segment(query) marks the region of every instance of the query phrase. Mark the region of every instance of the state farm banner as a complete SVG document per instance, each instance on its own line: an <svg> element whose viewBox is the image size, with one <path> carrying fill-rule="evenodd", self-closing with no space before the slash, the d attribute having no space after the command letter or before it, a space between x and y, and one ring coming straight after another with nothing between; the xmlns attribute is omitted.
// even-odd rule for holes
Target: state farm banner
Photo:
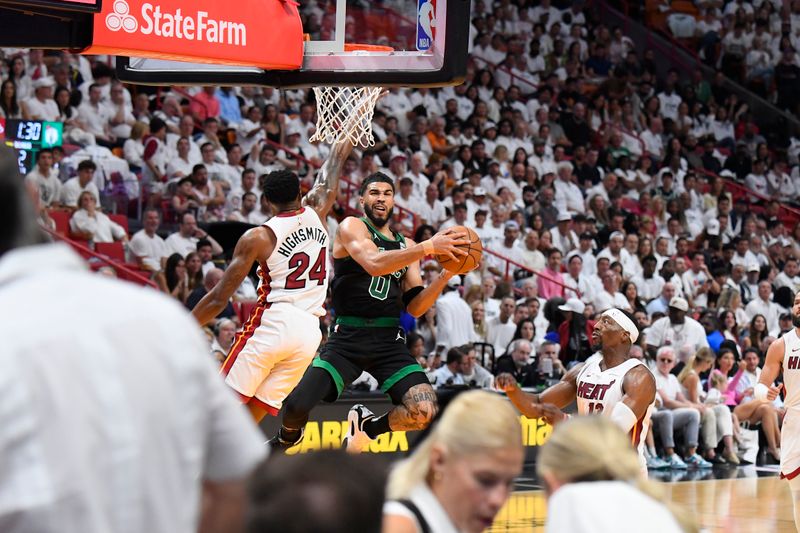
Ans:
<svg viewBox="0 0 800 533"><path fill-rule="evenodd" d="M108 54L227 65L254 66L266 69L297 70L301 67L303 52L303 29L296 2L289 0L169 0L104 0L102 11L94 16L93 43L83 54Z"/></svg>

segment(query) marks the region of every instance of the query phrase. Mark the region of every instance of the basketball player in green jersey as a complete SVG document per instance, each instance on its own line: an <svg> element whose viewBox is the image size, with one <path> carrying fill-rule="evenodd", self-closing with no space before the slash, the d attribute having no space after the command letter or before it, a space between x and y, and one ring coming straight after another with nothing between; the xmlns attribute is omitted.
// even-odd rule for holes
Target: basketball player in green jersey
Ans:
<svg viewBox="0 0 800 533"><path fill-rule="evenodd" d="M274 449L288 448L300 442L312 408L321 401L334 402L346 386L367 370L377 381L382 391L391 397L395 408L378 417L362 405L355 405L348 414L349 428L344 443L349 452L360 452L373 438L390 431L422 430L428 425L437 411L437 398L422 368L409 353L399 319L403 309L415 317L423 315L434 303L453 274L445 271L427 287L423 287L418 261L427 255L445 254L456 260L467 254L457 246L469 243L465 234L451 229L438 233L428 240L417 244L390 229L395 192L392 180L381 172L365 178L360 191L364 217L349 217L341 223L333 244L334 276L332 283L332 303L336 318L327 342L297 386L285 400L282 426L271 442Z"/></svg>

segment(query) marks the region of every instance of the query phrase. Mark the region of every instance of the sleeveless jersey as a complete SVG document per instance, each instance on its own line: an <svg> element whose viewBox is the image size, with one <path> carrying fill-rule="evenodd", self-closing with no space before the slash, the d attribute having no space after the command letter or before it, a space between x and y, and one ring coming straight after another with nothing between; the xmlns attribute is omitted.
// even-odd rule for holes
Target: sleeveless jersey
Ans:
<svg viewBox="0 0 800 533"><path fill-rule="evenodd" d="M784 345L784 352L782 366L784 387L786 395L784 402L786 413L781 431L781 475L791 479L800 473L800 339L797 334L797 327L783 335Z"/></svg>
<svg viewBox="0 0 800 533"><path fill-rule="evenodd" d="M616 404L620 402L624 395L622 386L624 378L628 371L637 366L641 365L647 368L642 361L632 358L625 361L621 364L603 371L600 365L603 359L600 353L594 355L587 360L576 378L577 388L577 402L578 410L581 415L596 414L610 416ZM646 472L646 463L644 455L645 438L649 429L651 415L655 408L655 398L653 403L648 407L643 417L639 419L630 432L631 443L638 453L641 464Z"/></svg>
<svg viewBox="0 0 800 533"><path fill-rule="evenodd" d="M391 274L374 277L367 273L357 261L349 257L334 259L334 277L332 283L332 304L337 316L353 316L365 318L377 318L386 317L399 318L403 310L401 281L408 268L405 267ZM389 239L378 231L367 218L360 218L367 226L373 241L381 252L406 248L405 238L400 234L394 232L395 240Z"/></svg>
<svg viewBox="0 0 800 533"><path fill-rule="evenodd" d="M272 230L276 237L276 243L272 253L266 261L259 264L258 272L260 280L258 290L259 304L268 306L275 303L289 303L297 308L318 316L323 316L325 312L323 305L326 297L328 285L327 272L327 255L329 240L328 232L315 211L309 208L301 208L298 212L279 214L263 224Z"/></svg>

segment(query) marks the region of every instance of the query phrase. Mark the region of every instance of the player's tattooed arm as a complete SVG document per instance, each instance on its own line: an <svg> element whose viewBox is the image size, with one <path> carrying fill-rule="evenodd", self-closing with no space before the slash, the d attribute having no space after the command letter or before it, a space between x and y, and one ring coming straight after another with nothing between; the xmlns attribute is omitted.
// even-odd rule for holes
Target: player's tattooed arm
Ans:
<svg viewBox="0 0 800 533"><path fill-rule="evenodd" d="M438 403L436 394L430 384L421 384L410 388L404 395L402 399L402 404L398 406L389 413L389 426L394 431L413 431L423 429L429 425L438 410Z"/></svg>
<svg viewBox="0 0 800 533"><path fill-rule="evenodd" d="M318 173L314 185L304 198L303 203L315 210L324 222L337 197L339 189L339 182L344 165L354 146L348 141L333 144L330 155Z"/></svg>

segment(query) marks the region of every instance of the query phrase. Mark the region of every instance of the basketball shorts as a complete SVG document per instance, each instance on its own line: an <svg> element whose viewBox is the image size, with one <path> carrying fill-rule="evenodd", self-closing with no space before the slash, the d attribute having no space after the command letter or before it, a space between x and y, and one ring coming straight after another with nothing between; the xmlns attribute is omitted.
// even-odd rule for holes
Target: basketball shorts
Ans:
<svg viewBox="0 0 800 533"><path fill-rule="evenodd" d="M337 324L332 327L327 343L323 347L318 358L314 359L312 366L328 371L336 386L337 392L336 397L325 398L326 401L334 401L344 389L365 371L372 375L378 382L381 391L390 396L395 405L402 403L402 398L409 388L419 384L430 384L422 368L411 355L406 345L405 331L399 327L359 327Z"/></svg>
<svg viewBox="0 0 800 533"><path fill-rule="evenodd" d="M318 317L288 304L274 304L267 308L259 306L255 308L244 328L237 335L221 370L227 384L241 395L243 401L248 402L254 399L271 414L277 414L284 400L297 384L316 354L322 337Z"/></svg>

